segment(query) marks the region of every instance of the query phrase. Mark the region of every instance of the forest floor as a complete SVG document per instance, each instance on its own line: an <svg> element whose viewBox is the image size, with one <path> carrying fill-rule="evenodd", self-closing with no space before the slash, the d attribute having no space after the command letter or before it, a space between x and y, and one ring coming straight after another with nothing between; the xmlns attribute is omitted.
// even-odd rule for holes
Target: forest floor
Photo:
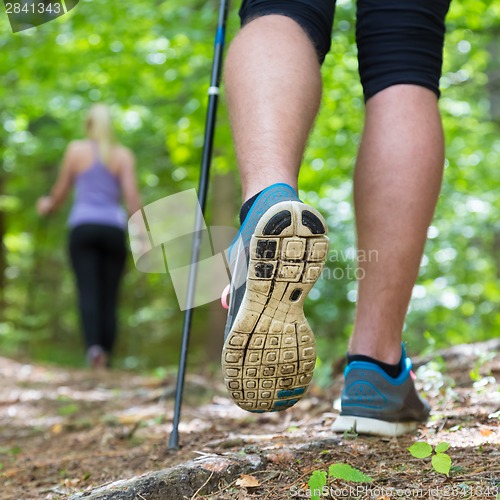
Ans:
<svg viewBox="0 0 500 500"><path fill-rule="evenodd" d="M170 500L179 498L242 499L256 498L273 500L312 497L307 484L313 471L328 471L331 464L348 464L373 478L372 482L356 483L351 480L328 477L329 498L377 499L410 498L448 498L497 499L500 487L500 342L458 347L420 361L417 375L420 386L432 403L433 413L429 423L411 435L391 440L346 434L336 436L328 429L338 413L332 406L341 389L341 376L336 378L328 391L312 386L303 400L286 412L257 415L247 413L230 404L219 377L188 373L180 431L180 451L168 451L167 446L173 411L173 379L161 379L112 370L100 373L35 364L0 358L0 500L63 499L84 491L83 498L98 486L173 467L201 457L260 456L264 465L249 474L227 475L215 484L205 481L194 491L186 487L186 493ZM434 446L441 442L450 443L448 453L452 461L449 477L432 469L431 458L415 459L406 449L416 441L426 442ZM159 498L136 492L135 499Z"/></svg>

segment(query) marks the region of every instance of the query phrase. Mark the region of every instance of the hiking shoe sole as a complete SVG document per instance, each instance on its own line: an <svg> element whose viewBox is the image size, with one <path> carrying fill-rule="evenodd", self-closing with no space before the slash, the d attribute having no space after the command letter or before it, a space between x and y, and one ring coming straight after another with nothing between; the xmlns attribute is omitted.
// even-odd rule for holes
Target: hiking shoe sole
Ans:
<svg viewBox="0 0 500 500"><path fill-rule="evenodd" d="M314 209L298 201L282 201L270 207L260 219L250 241L248 270L245 293L224 345L222 355L222 366L225 384L233 401L243 409L254 412L277 411L291 407L301 398L312 378L316 360L315 338L304 315L303 306L306 296L320 276L328 253L329 243L326 224L321 215Z"/></svg>

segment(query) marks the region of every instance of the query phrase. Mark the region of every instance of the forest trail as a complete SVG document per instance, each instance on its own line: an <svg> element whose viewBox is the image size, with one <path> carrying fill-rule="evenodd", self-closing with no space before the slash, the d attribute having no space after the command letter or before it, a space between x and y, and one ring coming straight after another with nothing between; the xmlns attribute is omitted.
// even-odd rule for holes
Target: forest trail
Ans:
<svg viewBox="0 0 500 500"><path fill-rule="evenodd" d="M166 450L173 411L174 378L161 379L114 371L101 373L0 359L0 500L17 500L79 498L161 498L158 493L137 490L130 497L111 482L157 471L169 472L173 466L189 463L189 477L183 485L175 485L182 493L163 498L263 499L308 498L307 483L313 471L327 471L331 464L348 464L374 479L369 483L354 483L344 479L328 479L333 498L446 498L497 499L500 481L500 341L456 347L420 360L417 377L433 406L432 420L412 435L396 439L381 439L350 435L335 435L328 429L338 412L331 406L341 389L341 377L336 377L330 390L322 390L313 385L303 401L285 413L249 414L234 406L227 398L219 376L188 373L180 433L181 450L175 452ZM416 440L434 445L447 441L452 464L449 477L432 469L431 459L414 459L407 450ZM96 492L92 490L103 485L109 485ZM240 459L245 465L233 466Z"/></svg>

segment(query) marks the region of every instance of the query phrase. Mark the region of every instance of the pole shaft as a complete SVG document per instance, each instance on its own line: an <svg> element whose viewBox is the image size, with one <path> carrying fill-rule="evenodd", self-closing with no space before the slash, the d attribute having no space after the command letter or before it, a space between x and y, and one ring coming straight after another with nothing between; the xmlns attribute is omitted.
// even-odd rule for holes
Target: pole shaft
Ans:
<svg viewBox="0 0 500 500"><path fill-rule="evenodd" d="M218 98L218 91L221 75L225 33L225 27L228 10L228 0L220 0L217 31L215 39L213 60L205 127L205 132L198 192L199 203L201 209L196 216L191 258L186 306L183 328L181 349L177 379L173 423L173 427L169 439L169 449L179 449L179 434L178 430L180 419L186 367L195 292L197 270L201 244L203 221L206 203L216 121Z"/></svg>

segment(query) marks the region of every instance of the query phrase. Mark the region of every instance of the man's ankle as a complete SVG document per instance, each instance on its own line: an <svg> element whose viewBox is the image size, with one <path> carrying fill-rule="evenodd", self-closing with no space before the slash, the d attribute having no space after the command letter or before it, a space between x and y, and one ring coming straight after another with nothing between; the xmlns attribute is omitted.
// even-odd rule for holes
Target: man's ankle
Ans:
<svg viewBox="0 0 500 500"><path fill-rule="evenodd" d="M240 223L242 226L247 215L254 203L258 197L262 192L263 191L259 191L259 192L243 203L239 215Z"/></svg>
<svg viewBox="0 0 500 500"><path fill-rule="evenodd" d="M382 369L388 375L393 378L397 378L400 374L402 370L401 367L401 361L396 364L389 364L378 360L369 356L357 354L351 354L347 353L347 363L349 364L356 361L364 362L368 362L374 364Z"/></svg>
<svg viewBox="0 0 500 500"><path fill-rule="evenodd" d="M244 222L253 205L255 202L263 192L274 187L278 188L281 187L288 192L293 192L293 196L297 196L297 190L289 184L282 182L278 182L268 186L255 194L243 203L240 212L239 216L240 220L240 224L243 225Z"/></svg>

